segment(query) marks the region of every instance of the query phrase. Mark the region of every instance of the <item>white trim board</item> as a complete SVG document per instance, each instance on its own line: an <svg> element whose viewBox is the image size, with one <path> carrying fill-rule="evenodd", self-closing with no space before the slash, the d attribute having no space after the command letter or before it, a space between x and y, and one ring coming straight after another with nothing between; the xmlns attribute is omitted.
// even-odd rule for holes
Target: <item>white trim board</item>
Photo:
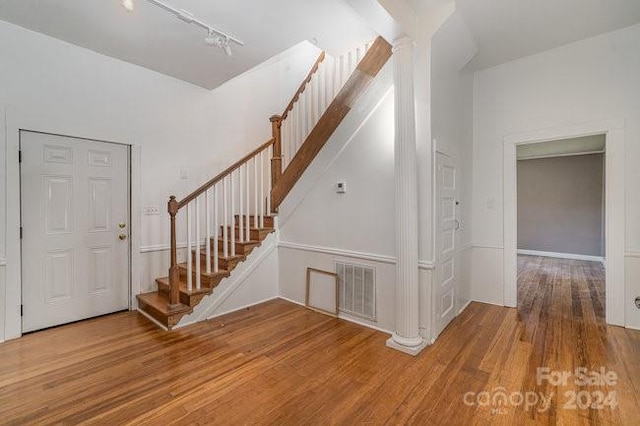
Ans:
<svg viewBox="0 0 640 426"><path fill-rule="evenodd" d="M378 331L389 335L393 335L393 332L377 326L371 324L364 321L359 320L341 313L339 313L338 318L339 319ZM305 307L304 303L299 302L281 295L277 297L283 300L300 306Z"/></svg>
<svg viewBox="0 0 640 426"><path fill-rule="evenodd" d="M517 170L516 147L521 144L527 144L604 134L605 138L605 203L606 209L605 222L606 244L606 323L625 327L628 314L632 309L630 304L624 304L628 298L625 281L625 121L609 120L569 124L556 127L522 132L506 135L503 140L503 242L504 246L503 259L503 305L514 308L517 304Z"/></svg>
<svg viewBox="0 0 640 426"><path fill-rule="evenodd" d="M556 258L575 260L579 260L599 262L604 262L604 257L600 256L595 256L576 254L563 253L551 252L532 250L518 249L516 254L523 255L536 256Z"/></svg>
<svg viewBox="0 0 640 426"><path fill-rule="evenodd" d="M7 262L6 259L0 259L0 267L6 266Z"/></svg>
<svg viewBox="0 0 640 426"><path fill-rule="evenodd" d="M626 252L625 255L626 257L639 258L640 258L640 252Z"/></svg>
<svg viewBox="0 0 640 426"><path fill-rule="evenodd" d="M341 249L288 242L280 241L278 244L279 247L312 252L359 259L380 263L391 264L396 264L396 258L392 256L353 251ZM430 270L434 270L434 262L420 260L418 264L419 269Z"/></svg>

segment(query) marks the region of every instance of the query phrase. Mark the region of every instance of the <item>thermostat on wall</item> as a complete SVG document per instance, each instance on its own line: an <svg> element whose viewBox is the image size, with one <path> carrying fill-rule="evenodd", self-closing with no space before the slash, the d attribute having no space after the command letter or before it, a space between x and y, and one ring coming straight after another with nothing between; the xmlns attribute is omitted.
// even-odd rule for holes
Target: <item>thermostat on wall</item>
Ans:
<svg viewBox="0 0 640 426"><path fill-rule="evenodd" d="M346 182L338 182L336 185L336 193L346 193Z"/></svg>

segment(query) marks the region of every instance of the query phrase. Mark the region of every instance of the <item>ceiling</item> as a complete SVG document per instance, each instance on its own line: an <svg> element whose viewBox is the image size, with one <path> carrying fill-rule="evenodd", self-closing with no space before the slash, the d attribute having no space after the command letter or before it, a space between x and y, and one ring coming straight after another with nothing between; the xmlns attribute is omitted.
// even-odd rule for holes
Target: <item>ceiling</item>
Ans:
<svg viewBox="0 0 640 426"><path fill-rule="evenodd" d="M478 52L468 66L476 70L490 67L604 33L630 26L640 22L640 0L456 0L457 9L464 17L468 27L475 38L478 48Z"/></svg>
<svg viewBox="0 0 640 426"><path fill-rule="evenodd" d="M571 155L589 153L604 152L606 141L605 134L597 135L536 143L520 145L516 146L517 158L520 160L559 156Z"/></svg>
<svg viewBox="0 0 640 426"><path fill-rule="evenodd" d="M190 25L144 0L134 0L136 6L133 12L127 12L118 0L0 0L0 19L112 57L145 67L206 88L211 89L301 42L316 40L319 47L333 54L339 54L374 38L375 34L343 0L215 0L165 0L168 5L191 12L199 19L243 41L244 47L232 46L233 56L228 58L222 49L204 44L206 31L194 25Z"/></svg>

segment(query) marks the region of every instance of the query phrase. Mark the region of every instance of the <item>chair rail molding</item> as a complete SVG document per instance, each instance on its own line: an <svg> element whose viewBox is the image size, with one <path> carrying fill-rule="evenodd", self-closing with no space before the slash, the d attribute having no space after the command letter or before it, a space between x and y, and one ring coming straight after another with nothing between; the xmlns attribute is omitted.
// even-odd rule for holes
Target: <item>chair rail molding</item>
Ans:
<svg viewBox="0 0 640 426"><path fill-rule="evenodd" d="M385 264L395 265L397 261L396 257L386 255L362 252L336 248L311 245L284 241L280 241L278 247L311 252L338 256L363 260L373 262ZM419 269L426 270L433 270L435 267L433 261L419 260L418 265Z"/></svg>

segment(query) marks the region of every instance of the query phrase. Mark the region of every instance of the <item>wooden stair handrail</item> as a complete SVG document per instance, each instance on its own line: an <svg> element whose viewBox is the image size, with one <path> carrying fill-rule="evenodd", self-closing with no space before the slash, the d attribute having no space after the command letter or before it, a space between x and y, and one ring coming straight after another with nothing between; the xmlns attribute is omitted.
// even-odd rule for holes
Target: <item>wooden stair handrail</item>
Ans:
<svg viewBox="0 0 640 426"><path fill-rule="evenodd" d="M306 77L302 82L300 86L285 109L281 116L281 120L285 120L290 112L293 108L295 103L299 97L304 91L306 87L311 80L313 75L317 72L320 64L324 61L326 52L322 51L311 69Z"/></svg>
<svg viewBox="0 0 640 426"><path fill-rule="evenodd" d="M271 190L271 208L276 210L290 191L345 117L359 97L367 88L392 55L391 45L381 37L377 37L359 64L316 124L284 171L278 178Z"/></svg>
<svg viewBox="0 0 640 426"><path fill-rule="evenodd" d="M230 166L222 172L204 184L177 203L177 208L178 210L185 206L192 201L233 172L249 160L274 143L274 139L272 138Z"/></svg>

